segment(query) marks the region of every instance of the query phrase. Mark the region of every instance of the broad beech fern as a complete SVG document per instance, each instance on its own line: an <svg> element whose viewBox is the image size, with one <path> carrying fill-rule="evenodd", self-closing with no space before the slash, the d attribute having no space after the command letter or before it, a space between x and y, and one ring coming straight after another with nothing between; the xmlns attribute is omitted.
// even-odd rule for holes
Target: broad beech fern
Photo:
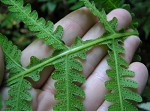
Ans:
<svg viewBox="0 0 150 111"><path fill-rule="evenodd" d="M61 38L63 34L63 30L62 26L58 26L54 31L54 24L50 21L46 22L45 18L39 18L36 11L31 11L31 7L30 4L24 5L23 0L0 0L3 3L7 5L10 12L13 12L17 18L27 25L30 31L34 32L37 38L42 38L44 42L48 45L52 46L55 50L53 54L47 58L40 60L33 56L30 59L30 64L26 67L22 67L20 60L21 56L21 52L12 42L7 39L4 35L0 34L0 45L2 46L5 58L6 68L9 69L9 76L5 82L4 80L4 84L11 88L8 93L10 98L4 102L7 106L6 111L32 111L32 108L30 102L33 99L28 90L32 87L30 82L26 79L27 77L37 81L40 79L39 73L47 66L52 65L55 67L55 71L51 75L54 80L56 80L55 85L56 91L55 95L55 99L59 101L53 108L54 111L77 111L79 110L84 111L85 109L81 98L85 98L85 94L83 90L75 83L81 83L83 84L86 80L84 76L80 73L83 69L81 63L76 59L86 59L86 52L90 49L95 46L102 45L107 45L109 49L108 53L110 57L108 60L108 64L112 69L107 70L107 74L110 78L110 80L106 82L105 87L111 91L111 92L105 95L105 99L113 103L109 108L109 111L135 111L137 110L136 106L129 100L139 102L143 99L136 93L129 89L132 88L137 88L138 84L134 81L125 77L134 76L134 72L127 70L129 64L119 55L125 53L124 48L120 45L127 36L134 35L138 35L138 32L136 30L131 32L124 30L120 31L120 32L116 30L117 20L116 18L108 22L106 16L105 8L99 11L95 6L93 2L92 4L87 0L81 0L87 8L89 8L94 15L97 16L107 31L102 36L92 40L82 41L78 36L72 46L68 46L63 42Z"/></svg>

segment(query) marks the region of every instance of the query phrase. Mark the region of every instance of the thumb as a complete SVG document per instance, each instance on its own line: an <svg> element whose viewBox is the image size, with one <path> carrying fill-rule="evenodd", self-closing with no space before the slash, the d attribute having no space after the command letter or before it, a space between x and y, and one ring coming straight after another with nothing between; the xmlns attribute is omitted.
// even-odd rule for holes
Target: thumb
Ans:
<svg viewBox="0 0 150 111"><path fill-rule="evenodd" d="M3 79L4 73L4 65L3 56L2 47L0 45L0 86L1 84Z"/></svg>

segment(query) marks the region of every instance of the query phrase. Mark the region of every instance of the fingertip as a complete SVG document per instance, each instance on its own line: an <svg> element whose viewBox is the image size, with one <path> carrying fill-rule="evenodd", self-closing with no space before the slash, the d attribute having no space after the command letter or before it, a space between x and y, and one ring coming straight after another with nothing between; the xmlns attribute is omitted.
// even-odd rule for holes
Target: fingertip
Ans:
<svg viewBox="0 0 150 111"><path fill-rule="evenodd" d="M132 63L129 67L129 70L131 70L135 72L135 78L134 76L133 80L137 81L139 85L138 92L140 94L141 94L145 87L148 79L148 70L146 66L142 63L138 62L136 62Z"/></svg>
<svg viewBox="0 0 150 111"><path fill-rule="evenodd" d="M115 9L110 12L107 17L108 21L112 20L115 16L118 20L117 30L119 30L123 28L128 28L128 27L130 24L132 20L132 16L131 15L128 11L124 9L118 8L119 9Z"/></svg>
<svg viewBox="0 0 150 111"><path fill-rule="evenodd" d="M135 71L135 74L136 72L139 76L142 76L142 78L145 78L143 79L147 81L148 77L148 69L147 68L143 63L139 62L135 62L133 63L128 67ZM142 74L143 75L141 75L141 74Z"/></svg>
<svg viewBox="0 0 150 111"><path fill-rule="evenodd" d="M111 104L112 106L112 103L107 101L104 101L102 105L99 107L97 111L108 111L108 108Z"/></svg>
<svg viewBox="0 0 150 111"><path fill-rule="evenodd" d="M134 55L134 54L138 48L141 42L140 38L136 36L129 36L124 42L124 46L126 54L124 55L126 56L124 56L128 63L130 63L131 62Z"/></svg>

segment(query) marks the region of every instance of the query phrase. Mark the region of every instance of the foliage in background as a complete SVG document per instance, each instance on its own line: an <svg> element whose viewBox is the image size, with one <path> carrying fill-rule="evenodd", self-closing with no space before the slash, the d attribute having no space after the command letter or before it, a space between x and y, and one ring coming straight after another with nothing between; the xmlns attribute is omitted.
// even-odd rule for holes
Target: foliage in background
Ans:
<svg viewBox="0 0 150 111"><path fill-rule="evenodd" d="M136 16L137 20L139 23L139 28L145 32L145 39L147 39L150 35L150 0L130 0L131 4L132 2L133 8L132 9Z"/></svg>

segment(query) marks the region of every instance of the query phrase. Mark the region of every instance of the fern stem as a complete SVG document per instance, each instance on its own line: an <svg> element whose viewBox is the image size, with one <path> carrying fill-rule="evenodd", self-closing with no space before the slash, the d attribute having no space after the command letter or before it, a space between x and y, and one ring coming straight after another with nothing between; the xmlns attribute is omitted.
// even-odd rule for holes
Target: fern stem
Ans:
<svg viewBox="0 0 150 111"><path fill-rule="evenodd" d="M119 74L120 76L119 71L118 65L119 67L118 61L119 63L118 58L115 46L114 47L115 43L115 41L114 39L112 44L113 46L113 50L115 61L115 66L117 67L115 67L117 79L118 87L119 97L120 101L119 99L120 103L119 101L120 105L121 111L123 111L123 102L122 97L121 89L120 85L121 87L120 80Z"/></svg>
<svg viewBox="0 0 150 111"><path fill-rule="evenodd" d="M99 45L106 41L112 40L113 39L124 38L131 35L138 35L138 32L136 31L132 32L118 33L117 33L109 35L106 37L98 37L97 39L93 40L89 41L91 42L86 41L85 40L84 45L79 46L68 50L54 57L50 58L47 60L43 62L42 62L39 64L29 69L25 69L27 70L17 75L10 78L6 81L6 83L8 86L12 84L10 83L17 78L21 76L23 76L29 74L29 73L34 71L38 69L42 66L46 66L49 65L56 60L63 57L67 55L70 55L79 51L89 48L93 46Z"/></svg>
<svg viewBox="0 0 150 111"><path fill-rule="evenodd" d="M24 78L24 76L22 76L19 82L19 85L17 95L17 100L16 105L17 105L15 109L17 109L14 111L19 111L19 105L18 107L20 100L19 102L20 98L20 93L22 92L20 92L22 87L22 83Z"/></svg>

